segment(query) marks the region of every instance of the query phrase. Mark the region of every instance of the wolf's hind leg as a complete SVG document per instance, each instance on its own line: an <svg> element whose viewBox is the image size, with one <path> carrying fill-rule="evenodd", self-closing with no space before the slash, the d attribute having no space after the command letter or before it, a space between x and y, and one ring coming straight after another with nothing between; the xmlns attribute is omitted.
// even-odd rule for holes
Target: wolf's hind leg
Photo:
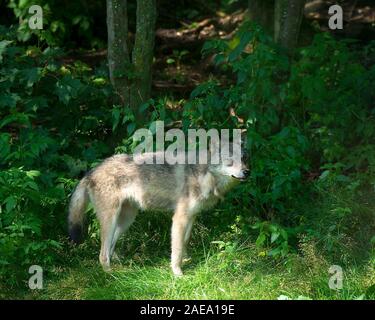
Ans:
<svg viewBox="0 0 375 320"><path fill-rule="evenodd" d="M108 212L108 214L99 214L100 223L101 243L101 248L99 258L100 262L102 266L105 271L109 271L110 269L111 246L114 236L116 228L117 220L117 215L115 212L116 209L113 209L113 212Z"/></svg>
<svg viewBox="0 0 375 320"><path fill-rule="evenodd" d="M114 234L111 245L110 254L111 256L114 255L114 252L116 244L118 240L123 233L127 231L134 221L136 217L138 211L137 208L128 202L123 202L122 206L121 207L117 218L117 222Z"/></svg>
<svg viewBox="0 0 375 320"><path fill-rule="evenodd" d="M171 265L173 273L177 276L181 276L183 274L181 269L182 259L183 254L185 250L185 237L187 228L191 219L191 218L185 210L183 205L179 205L173 217L172 229L171 234L172 241L171 260Z"/></svg>

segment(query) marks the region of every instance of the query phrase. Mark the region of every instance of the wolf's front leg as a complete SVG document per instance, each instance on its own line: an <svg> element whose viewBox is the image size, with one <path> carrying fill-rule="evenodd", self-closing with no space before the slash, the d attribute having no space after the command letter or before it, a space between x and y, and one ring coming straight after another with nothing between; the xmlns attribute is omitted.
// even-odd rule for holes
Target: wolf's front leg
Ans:
<svg viewBox="0 0 375 320"><path fill-rule="evenodd" d="M181 268L183 254L185 249L185 236L189 223L191 219L185 211L180 207L176 211L173 217L172 229L171 234L172 241L171 246L172 246L171 255L171 265L174 275L179 276L183 275Z"/></svg>
<svg viewBox="0 0 375 320"><path fill-rule="evenodd" d="M184 238L184 248L182 256L183 260L183 262L190 260L190 259L187 252L187 248L191 237L192 229L195 219L195 214L188 219L188 221Z"/></svg>

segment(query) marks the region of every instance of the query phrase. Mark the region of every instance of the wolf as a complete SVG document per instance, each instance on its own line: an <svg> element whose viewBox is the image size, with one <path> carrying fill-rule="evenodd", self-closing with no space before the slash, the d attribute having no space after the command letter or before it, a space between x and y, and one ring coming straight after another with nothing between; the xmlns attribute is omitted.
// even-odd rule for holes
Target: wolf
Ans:
<svg viewBox="0 0 375 320"><path fill-rule="evenodd" d="M243 154L237 155L232 151L232 160L236 157L242 161L235 161L219 156L219 161L213 165L209 158L206 164L155 164L154 159L159 156L158 152L134 155L120 154L108 158L91 171L80 181L71 197L69 208L68 222L70 238L74 243L79 243L83 240L84 220L84 213L89 201L93 204L100 226L101 247L99 256L99 260L104 270L110 270L110 260L114 252L116 243L120 237L133 223L139 211L150 210L160 210L172 212L171 247L171 267L174 275L179 276L183 275L181 267L183 258L186 253L186 247L189 241L193 224L198 213L213 207L228 191L241 181L246 180L250 172ZM231 150L239 150L231 146Z"/></svg>

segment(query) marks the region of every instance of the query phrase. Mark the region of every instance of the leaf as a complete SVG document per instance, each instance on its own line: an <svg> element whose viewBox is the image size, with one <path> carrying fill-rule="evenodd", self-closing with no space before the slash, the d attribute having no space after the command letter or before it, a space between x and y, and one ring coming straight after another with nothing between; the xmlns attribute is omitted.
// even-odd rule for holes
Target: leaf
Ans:
<svg viewBox="0 0 375 320"><path fill-rule="evenodd" d="M142 104L141 105L139 108L140 113L144 113L150 106L151 105L149 101L147 101ZM153 101L152 102L153 104Z"/></svg>
<svg viewBox="0 0 375 320"><path fill-rule="evenodd" d="M225 62L225 58L226 59L224 54L216 54L214 57L214 64L216 65L220 65L220 64Z"/></svg>
<svg viewBox="0 0 375 320"><path fill-rule="evenodd" d="M271 235L271 243L273 243L279 238L280 234L279 232L273 232Z"/></svg>
<svg viewBox="0 0 375 320"><path fill-rule="evenodd" d="M127 127L127 133L130 135L134 132L136 125L134 122L132 122L128 124Z"/></svg>
<svg viewBox="0 0 375 320"><path fill-rule="evenodd" d="M324 170L326 171L322 171L324 172L320 175L319 180L323 180L327 178L330 173L330 171L328 170Z"/></svg>
<svg viewBox="0 0 375 320"><path fill-rule="evenodd" d="M37 184L33 181L29 181L24 185L36 191L39 191L39 188Z"/></svg>
<svg viewBox="0 0 375 320"><path fill-rule="evenodd" d="M290 133L290 128L286 127L284 128L278 133L278 137L282 139L284 139L288 137Z"/></svg>
<svg viewBox="0 0 375 320"><path fill-rule="evenodd" d="M96 85L103 85L107 83L105 82L107 82L105 78L101 77L99 77L92 80L92 82Z"/></svg>
<svg viewBox="0 0 375 320"><path fill-rule="evenodd" d="M118 125L120 120L121 110L120 108L116 107L112 110L112 113L113 123L112 130L115 131Z"/></svg>
<svg viewBox="0 0 375 320"><path fill-rule="evenodd" d="M351 180L348 176L342 175L338 175L336 178L337 181L339 182L343 182L347 183L351 181Z"/></svg>
<svg viewBox="0 0 375 320"><path fill-rule="evenodd" d="M238 58L245 48L249 42L252 38L252 33L248 32L246 32L241 36L240 41L236 48L229 54L228 59L231 63L232 62Z"/></svg>
<svg viewBox="0 0 375 320"><path fill-rule="evenodd" d="M278 247L276 248L275 248L271 250L268 252L268 256L276 256L280 255L281 251L282 253L282 248Z"/></svg>
<svg viewBox="0 0 375 320"><path fill-rule="evenodd" d="M280 234L284 240L288 240L288 232L284 229L280 229ZM284 243L286 243L285 241Z"/></svg>
<svg viewBox="0 0 375 320"><path fill-rule="evenodd" d="M30 171L26 171L26 174L29 178L34 179L34 177L40 176L40 171L34 170L28 170Z"/></svg>
<svg viewBox="0 0 375 320"><path fill-rule="evenodd" d="M28 87L32 87L35 83L39 81L41 77L41 68L27 68L29 69L25 69L20 72L21 76L21 77L25 82L26 80L26 86Z"/></svg>
<svg viewBox="0 0 375 320"><path fill-rule="evenodd" d="M17 203L16 199L12 196L10 196L6 198L4 202L6 205L6 212L8 212L8 213L12 211L15 207Z"/></svg>
<svg viewBox="0 0 375 320"><path fill-rule="evenodd" d="M264 233L260 233L260 234L256 240L256 246L260 247L261 246L263 245L266 240L266 235Z"/></svg>
<svg viewBox="0 0 375 320"><path fill-rule="evenodd" d="M150 132L154 135L156 132L156 121L154 121L150 124L149 128Z"/></svg>
<svg viewBox="0 0 375 320"><path fill-rule="evenodd" d="M48 102L46 98L42 96L37 96L29 99L25 104L25 105L28 110L32 110L35 112L40 108L47 108L48 106Z"/></svg>
<svg viewBox="0 0 375 320"><path fill-rule="evenodd" d="M58 249L61 249L62 248L62 244L61 243L54 240L48 240L48 243L52 246Z"/></svg>
<svg viewBox="0 0 375 320"><path fill-rule="evenodd" d="M1 40L3 41L0 41L0 63L4 62L3 61L3 54L6 50L6 47L14 41L5 40Z"/></svg>
<svg viewBox="0 0 375 320"><path fill-rule="evenodd" d="M19 100L21 100L20 96L14 93L4 93L0 95L0 107L5 107L14 108Z"/></svg>
<svg viewBox="0 0 375 320"><path fill-rule="evenodd" d="M30 123L29 118L27 114L19 113L15 113L7 116L1 121L0 122L0 128L1 128L9 124L9 123L16 122L16 123L30 125Z"/></svg>
<svg viewBox="0 0 375 320"><path fill-rule="evenodd" d="M68 104L72 98L77 98L79 90L82 88L82 84L80 80L76 79L74 79L69 75L65 75L61 80L56 83L55 93L59 98L60 101L66 105L68 105Z"/></svg>
<svg viewBox="0 0 375 320"><path fill-rule="evenodd" d="M11 135L7 133L2 133L0 136L0 156L3 158L7 157L9 154L11 150L10 142L11 138Z"/></svg>

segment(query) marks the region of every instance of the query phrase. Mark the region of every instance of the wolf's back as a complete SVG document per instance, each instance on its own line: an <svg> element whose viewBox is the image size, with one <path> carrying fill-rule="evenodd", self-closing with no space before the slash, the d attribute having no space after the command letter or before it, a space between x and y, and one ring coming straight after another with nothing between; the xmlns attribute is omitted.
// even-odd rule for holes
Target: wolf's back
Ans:
<svg viewBox="0 0 375 320"><path fill-rule="evenodd" d="M71 197L69 208L68 222L69 234L70 239L75 243L78 244L82 242L84 237L84 223L85 219L84 215L89 199L87 187L87 179L85 176L79 183L73 193Z"/></svg>

